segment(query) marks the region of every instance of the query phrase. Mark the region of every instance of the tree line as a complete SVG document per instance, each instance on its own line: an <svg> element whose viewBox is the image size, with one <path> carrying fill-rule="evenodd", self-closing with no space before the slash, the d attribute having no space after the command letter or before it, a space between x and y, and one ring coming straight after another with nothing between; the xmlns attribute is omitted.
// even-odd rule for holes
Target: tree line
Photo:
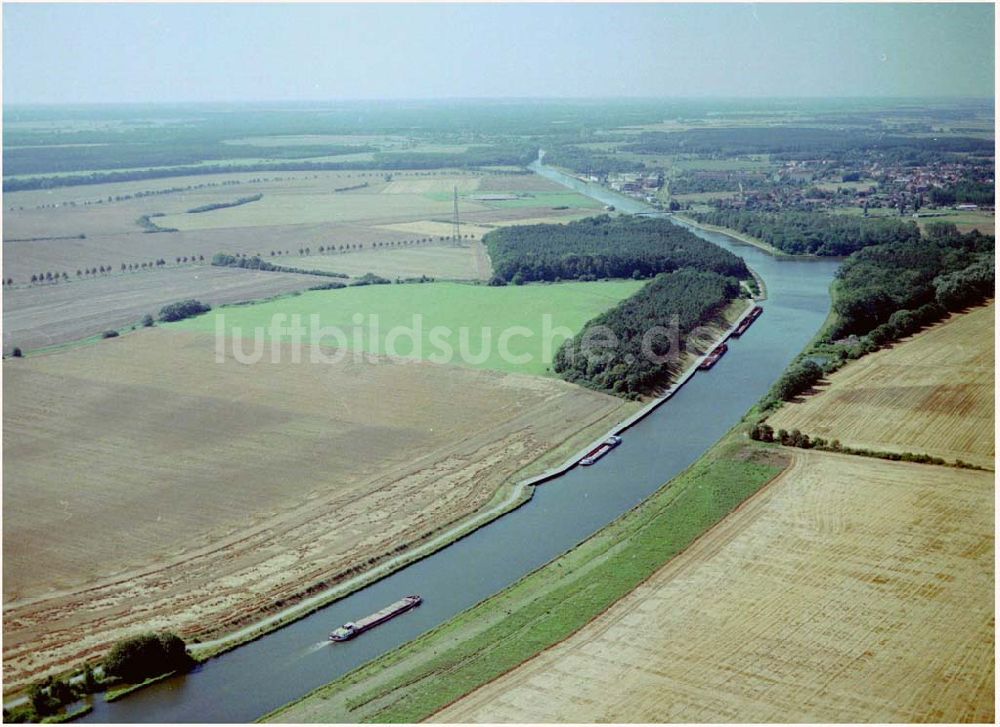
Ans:
<svg viewBox="0 0 1000 727"><path fill-rule="evenodd" d="M845 256L870 245L906 243L919 239L920 233L917 223L897 218L862 218L843 215L787 211L774 213L731 210L714 210L714 211L690 214L698 222L729 228L761 240L784 252L792 254L811 254L825 256Z"/></svg>
<svg viewBox="0 0 1000 727"><path fill-rule="evenodd" d="M302 161L240 164L213 164L178 166L166 166L137 169L3 179L3 192L10 192L96 184L114 183L185 176L262 172L382 170L425 170L449 168L474 169L484 166L526 166L537 157L537 146L523 144L471 147L462 152L377 152L371 160L331 162Z"/></svg>
<svg viewBox="0 0 1000 727"><path fill-rule="evenodd" d="M621 150L641 154L697 154L729 156L751 154L769 154L781 159L820 158L835 158L845 153L868 153L877 152L950 154L961 153L993 153L993 140L973 137L945 136L938 137L892 134L870 129L830 129L811 127L772 126L726 128L697 128L673 132L643 132L633 143L622 145Z"/></svg>
<svg viewBox="0 0 1000 727"><path fill-rule="evenodd" d="M120 263L119 273L165 268L168 264L165 259L161 258L154 261L138 263ZM67 272L56 272L49 271L41 273L33 274L30 279L30 283L54 283L62 281L67 281L71 278ZM109 274L113 273L113 267L109 264L76 270L75 278L80 279L92 276ZM175 256L175 262L177 265L204 261L204 255ZM14 281L11 276L3 280L5 285L13 285Z"/></svg>
<svg viewBox="0 0 1000 727"><path fill-rule="evenodd" d="M807 391L824 376L837 370L847 362L875 351L891 342L908 336L956 311L978 304L995 294L995 238L973 231L963 234L951 223L937 223L929 226L926 234L910 241L869 247L852 254L838 271L833 292L835 320L823 333L815 350L829 359L822 366L809 358L801 358L785 371L762 402L762 410L766 411Z"/></svg>
<svg viewBox="0 0 1000 727"><path fill-rule="evenodd" d="M263 193L258 194L242 197L230 202L212 203L200 206L187 210L187 214L196 214L205 212L248 204L262 199Z"/></svg>
<svg viewBox="0 0 1000 727"><path fill-rule="evenodd" d="M660 274L634 295L588 322L581 333L563 344L554 357L553 370L568 381L629 398L636 398L664 384L680 354L674 347L696 327L708 323L731 301L740 295L739 283L735 278L708 271L685 268L671 273ZM598 326L606 327L614 336L615 345L594 347L594 337ZM648 333L658 327L670 328L676 319L678 339L672 342L670 335Z"/></svg>
<svg viewBox="0 0 1000 727"><path fill-rule="evenodd" d="M601 215L570 223L514 226L489 231L483 238L493 263L495 274L492 284L520 283L533 281L588 280L607 278L648 278L685 267L706 270L742 279L750 276L743 260L732 253L702 239L668 220Z"/></svg>
<svg viewBox="0 0 1000 727"><path fill-rule="evenodd" d="M218 253L213 256L211 263L213 266L241 268L273 272L285 272L337 278L348 278L348 274L331 271L301 268L277 265L262 259L259 255L247 256L243 254L236 254Z"/></svg>

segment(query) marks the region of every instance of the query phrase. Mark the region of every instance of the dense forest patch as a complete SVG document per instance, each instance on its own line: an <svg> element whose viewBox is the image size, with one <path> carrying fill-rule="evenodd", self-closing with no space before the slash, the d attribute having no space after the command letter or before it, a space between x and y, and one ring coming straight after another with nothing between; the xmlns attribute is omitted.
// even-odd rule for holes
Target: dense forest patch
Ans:
<svg viewBox="0 0 1000 727"><path fill-rule="evenodd" d="M494 266L495 284L576 279L587 280L602 278L645 278L687 267L740 278L749 277L748 269L741 258L667 220L601 216L564 224L513 226L492 231L483 238Z"/></svg>
<svg viewBox="0 0 1000 727"><path fill-rule="evenodd" d="M793 254L811 254L827 256L844 256L871 245L898 243L911 243L921 238L917 223L896 218L863 218L802 212L765 213L730 210L717 210L709 212L690 214L693 218L700 222L732 229L759 239L785 252Z"/></svg>
<svg viewBox="0 0 1000 727"><path fill-rule="evenodd" d="M696 327L707 323L741 292L737 279L716 273L685 268L669 274L661 274L634 295L590 321L579 334L564 343L554 358L553 369L566 380L596 389L633 398L648 392L662 384L679 362L680 351L677 346ZM614 345L595 345L594 333L602 326L614 336L611 340L601 335L601 341L614 340ZM662 330L671 328L676 320L677 338L673 340ZM651 333L660 326L660 334Z"/></svg>
<svg viewBox="0 0 1000 727"><path fill-rule="evenodd" d="M994 277L995 238L973 231L962 235L952 224L935 224L928 227L927 235L912 239L868 247L851 255L838 272L834 305L837 321L826 335L831 340L852 334L868 336L876 346L912 332L922 325L953 310L959 310L993 295Z"/></svg>

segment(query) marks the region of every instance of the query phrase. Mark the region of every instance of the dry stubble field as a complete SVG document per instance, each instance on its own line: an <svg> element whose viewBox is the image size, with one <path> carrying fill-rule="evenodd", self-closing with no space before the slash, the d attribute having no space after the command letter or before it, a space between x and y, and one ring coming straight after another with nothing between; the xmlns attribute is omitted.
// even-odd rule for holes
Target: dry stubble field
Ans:
<svg viewBox="0 0 1000 727"><path fill-rule="evenodd" d="M326 277L214 267L206 265L187 265L155 271L103 276L65 283L4 289L3 347L6 352L16 345L27 351L99 334L108 329L116 329L135 324L147 313L156 316L163 305L194 297L213 306L285 294L330 281Z"/></svg>
<svg viewBox="0 0 1000 727"><path fill-rule="evenodd" d="M784 406L768 420L774 428L798 429L812 437L837 438L845 445L885 451L927 453L951 461L958 459L992 469L995 452L994 423L994 303L954 316L898 344L851 363L829 377L829 383L819 385L821 393Z"/></svg>
<svg viewBox="0 0 1000 727"><path fill-rule="evenodd" d="M994 490L992 474L797 450L793 466L639 588L569 639L439 712L434 720L445 722L917 722L994 721Z"/></svg>
<svg viewBox="0 0 1000 727"><path fill-rule="evenodd" d="M634 405L555 380L417 363L294 364L285 351L279 364L214 363L214 337L156 328L60 353L4 362L4 680L8 689L52 669L98 655L115 639L139 629L174 628L188 637L214 635L279 603L289 603L310 584L332 581L349 569L431 532L483 506L510 476L571 437L595 437L635 409Z"/></svg>

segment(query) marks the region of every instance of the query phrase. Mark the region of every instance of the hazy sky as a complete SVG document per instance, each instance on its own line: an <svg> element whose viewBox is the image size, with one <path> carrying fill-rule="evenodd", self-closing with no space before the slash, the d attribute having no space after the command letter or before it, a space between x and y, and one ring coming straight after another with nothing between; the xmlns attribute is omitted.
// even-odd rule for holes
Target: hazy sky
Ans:
<svg viewBox="0 0 1000 727"><path fill-rule="evenodd" d="M829 5L677 5L303 5L3 4L3 87L5 103L152 101L315 100L351 98L717 96L991 96L994 90L994 13L993 4Z"/></svg>

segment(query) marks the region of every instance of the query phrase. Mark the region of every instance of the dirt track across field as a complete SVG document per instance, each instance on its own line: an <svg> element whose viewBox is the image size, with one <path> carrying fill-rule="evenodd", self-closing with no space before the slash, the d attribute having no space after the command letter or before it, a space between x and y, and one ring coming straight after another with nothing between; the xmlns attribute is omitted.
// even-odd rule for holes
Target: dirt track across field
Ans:
<svg viewBox="0 0 1000 727"><path fill-rule="evenodd" d="M994 494L992 474L798 450L794 466L619 603L569 639L434 715L440 722L920 722L994 721Z"/></svg>
<svg viewBox="0 0 1000 727"><path fill-rule="evenodd" d="M551 450L571 438L581 446L633 411L636 405L555 380L419 363L341 361L337 364L294 363L286 350L277 364L215 363L213 336L172 332L156 328L56 354L4 362L4 674L6 687L102 653L115 639L138 630L172 628L189 638L215 636L295 601L307 587L332 582L486 505L502 485L529 464L544 470Z"/></svg>

